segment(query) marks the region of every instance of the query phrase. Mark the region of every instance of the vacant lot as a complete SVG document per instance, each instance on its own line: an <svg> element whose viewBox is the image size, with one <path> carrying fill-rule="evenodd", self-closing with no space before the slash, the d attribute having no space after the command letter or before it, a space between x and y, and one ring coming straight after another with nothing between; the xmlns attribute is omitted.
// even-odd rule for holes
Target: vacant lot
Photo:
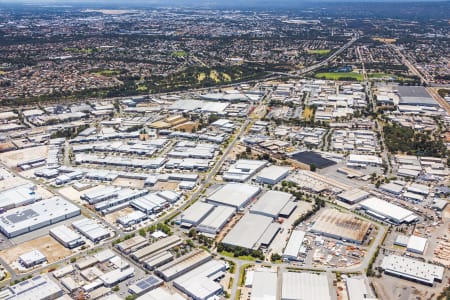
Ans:
<svg viewBox="0 0 450 300"><path fill-rule="evenodd" d="M332 51L329 49L317 49L313 50L310 50L306 51L310 54L325 55L326 55L330 53Z"/></svg>
<svg viewBox="0 0 450 300"><path fill-rule="evenodd" d="M152 190L172 190L172 191L176 189L177 188L179 183L177 182L162 182L158 181L152 188Z"/></svg>
<svg viewBox="0 0 450 300"><path fill-rule="evenodd" d="M18 257L21 255L36 249L43 253L47 258L48 262L51 263L59 260L71 255L72 253L71 251L63 246L50 236L46 234L46 236L41 237L21 244L1 251L0 252L1 257L10 265L17 261Z"/></svg>
<svg viewBox="0 0 450 300"><path fill-rule="evenodd" d="M127 178L119 177L113 181L112 184L118 186L134 188L139 188L139 189L144 187L144 180L137 179L133 179Z"/></svg>

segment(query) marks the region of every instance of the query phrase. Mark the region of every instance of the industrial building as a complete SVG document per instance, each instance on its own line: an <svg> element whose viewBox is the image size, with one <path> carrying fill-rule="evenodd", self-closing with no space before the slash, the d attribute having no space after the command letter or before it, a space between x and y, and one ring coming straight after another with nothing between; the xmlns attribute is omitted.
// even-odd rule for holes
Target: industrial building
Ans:
<svg viewBox="0 0 450 300"><path fill-rule="evenodd" d="M159 240L132 253L131 256L133 259L139 262L153 254L158 252L162 250L177 246L178 245L182 243L182 240L176 235L172 235L165 238L163 238Z"/></svg>
<svg viewBox="0 0 450 300"><path fill-rule="evenodd" d="M423 254L427 245L427 239L425 238L414 235L411 235L409 238L407 245L406 244L407 251L416 253L421 254Z"/></svg>
<svg viewBox="0 0 450 300"><path fill-rule="evenodd" d="M280 215L280 213L293 198L291 194L283 192L275 191L268 191L262 195L253 205L250 209L251 213L264 215L269 217L276 218Z"/></svg>
<svg viewBox="0 0 450 300"><path fill-rule="evenodd" d="M63 296L63 290L54 282L46 275L39 275L20 283L6 288L9 294L5 299L12 300L34 300L38 299L45 300L55 299L59 297Z"/></svg>
<svg viewBox="0 0 450 300"><path fill-rule="evenodd" d="M274 185L278 183L289 175L290 169L291 168L279 166L272 165L274 166L270 166L263 169L257 174L256 178L256 182L264 184Z"/></svg>
<svg viewBox="0 0 450 300"><path fill-rule="evenodd" d="M399 98L399 105L418 106L422 106L439 107L439 105L428 92L425 87L419 86L400 86L396 87Z"/></svg>
<svg viewBox="0 0 450 300"><path fill-rule="evenodd" d="M409 223L416 221L418 217L412 212L399 206L377 198L373 197L367 199L360 202L360 207L365 210L367 214L372 216L382 221L386 221L394 223L394 224Z"/></svg>
<svg viewBox="0 0 450 300"><path fill-rule="evenodd" d="M354 204L359 202L369 197L370 194L368 192L355 188L357 189L353 189L345 191L337 195L337 199L346 203L350 204Z"/></svg>
<svg viewBox="0 0 450 300"><path fill-rule="evenodd" d="M71 249L79 246L85 244L85 243L81 236L66 226L65 225L61 225L50 229L49 234L65 247Z"/></svg>
<svg viewBox="0 0 450 300"><path fill-rule="evenodd" d="M348 160L348 165L351 166L381 166L383 162L381 158L377 156L373 155L366 155L350 154Z"/></svg>
<svg viewBox="0 0 450 300"><path fill-rule="evenodd" d="M411 258L403 256L394 255L390 255L384 257L380 267L384 270L385 274L396 276L423 284L433 286L435 281L442 282L444 274L444 267L427 263Z"/></svg>
<svg viewBox="0 0 450 300"><path fill-rule="evenodd" d="M128 291L132 294L137 295L141 295L147 292L155 289L163 284L163 281L159 278L155 276L151 275L147 277L138 281L132 285L130 286Z"/></svg>
<svg viewBox="0 0 450 300"><path fill-rule="evenodd" d="M301 300L310 299L331 300L330 289L328 279L325 274L302 273L292 272L282 272L282 283L281 300Z"/></svg>
<svg viewBox="0 0 450 300"><path fill-rule="evenodd" d="M136 251L148 245L149 243L148 239L145 238L140 235L136 235L136 236L121 242L116 245L117 248L122 252L126 254Z"/></svg>
<svg viewBox="0 0 450 300"><path fill-rule="evenodd" d="M259 187L241 183L229 183L224 185L207 197L207 202L212 203L219 205L225 205L233 207L237 210L239 210L246 206L252 199L257 196L260 191Z"/></svg>
<svg viewBox="0 0 450 300"><path fill-rule="evenodd" d="M0 231L9 238L12 238L61 221L72 218L80 214L80 209L75 205L66 200L59 197L55 197L44 200L25 206L12 209L8 211L0 216Z"/></svg>
<svg viewBox="0 0 450 300"><path fill-rule="evenodd" d="M250 299L253 300L277 300L277 278L278 280L277 272L273 270L262 268L254 271L253 275L252 288L252 293Z"/></svg>
<svg viewBox="0 0 450 300"><path fill-rule="evenodd" d="M295 261L298 260L298 256L303 243L304 238L306 233L304 231L300 230L293 230L291 234L287 244L282 255L283 260Z"/></svg>
<svg viewBox="0 0 450 300"><path fill-rule="evenodd" d="M262 215L249 213L243 216L239 221L229 232L222 241L222 243L227 245L241 247L249 249L257 249L260 245L259 241L269 227L273 223L273 218Z"/></svg>
<svg viewBox="0 0 450 300"><path fill-rule="evenodd" d="M211 255L207 252L203 250L197 250L184 255L169 263L157 269L154 273L166 281L169 281L179 277L186 273L207 262L212 259Z"/></svg>
<svg viewBox="0 0 450 300"><path fill-rule="evenodd" d="M110 237L110 232L95 221L91 219L85 218L81 219L72 223L72 226L77 230L83 235L93 242L97 243L98 242L109 237Z"/></svg>
<svg viewBox="0 0 450 300"><path fill-rule="evenodd" d="M362 277L351 277L345 279L346 287L348 298L348 300L377 300L370 288L369 283Z"/></svg>
<svg viewBox="0 0 450 300"><path fill-rule="evenodd" d="M173 260L174 259L174 255L168 251L163 251L155 254L149 257L145 260L143 262L145 268L149 270L153 270Z"/></svg>
<svg viewBox="0 0 450 300"><path fill-rule="evenodd" d="M362 243L367 233L370 226L370 223L354 216L350 214L342 213L333 209L325 209L320 214L311 228L311 232L317 233L331 238L343 240L360 244Z"/></svg>
<svg viewBox="0 0 450 300"><path fill-rule="evenodd" d="M227 181L240 182L244 182L254 175L267 165L267 161L257 160L246 160L242 159L244 160L239 160L234 164L229 167L227 171L223 172L223 179Z"/></svg>
<svg viewBox="0 0 450 300"><path fill-rule="evenodd" d="M212 204L200 201L197 201L183 212L182 211L180 218L182 228L183 227L189 228L193 226L196 226L201 223L208 214L214 209L214 205Z"/></svg>
<svg viewBox="0 0 450 300"><path fill-rule="evenodd" d="M124 227L129 227L140 223L148 218L148 215L140 211L135 211L121 217L117 218L116 222Z"/></svg>
<svg viewBox="0 0 450 300"><path fill-rule="evenodd" d="M173 285L178 289L193 299L198 300L205 300L209 299L215 295L222 294L223 288L216 280L224 276L226 271L226 266L223 261L215 260L209 260L209 261L199 266L185 274L174 280Z"/></svg>
<svg viewBox="0 0 450 300"><path fill-rule="evenodd" d="M40 251L35 249L19 256L19 263L23 265L24 267L29 268L30 268L43 263L47 261L47 259L45 255L40 252Z"/></svg>
<svg viewBox="0 0 450 300"><path fill-rule="evenodd" d="M40 200L40 196L36 194L36 186L31 183L28 183L4 190L0 192L0 209L7 210L13 208L18 207L36 202L36 201Z"/></svg>
<svg viewBox="0 0 450 300"><path fill-rule="evenodd" d="M137 298L137 299L142 300L162 300L160 299L169 300L185 300L185 297L184 297L165 288L161 287L160 287L146 293L142 296Z"/></svg>
<svg viewBox="0 0 450 300"><path fill-rule="evenodd" d="M235 209L232 207L219 205L214 207L214 209L209 214L201 223L197 225L197 230L203 233L215 235L228 223L235 214Z"/></svg>
<svg viewBox="0 0 450 300"><path fill-rule="evenodd" d="M111 271L102 275L99 277L100 279L106 287L112 287L121 282L129 278L134 276L134 269L133 267L129 267L127 268L118 268Z"/></svg>

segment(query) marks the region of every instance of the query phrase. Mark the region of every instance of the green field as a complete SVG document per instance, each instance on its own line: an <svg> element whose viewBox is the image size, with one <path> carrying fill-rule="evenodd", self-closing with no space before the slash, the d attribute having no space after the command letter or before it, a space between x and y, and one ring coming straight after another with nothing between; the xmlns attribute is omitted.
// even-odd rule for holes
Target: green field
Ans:
<svg viewBox="0 0 450 300"><path fill-rule="evenodd" d="M138 85L136 88L136 90L140 92L144 92L148 90L148 87L145 85Z"/></svg>
<svg viewBox="0 0 450 300"><path fill-rule="evenodd" d="M187 56L187 52L182 50L178 50L180 51L175 51L171 53L172 56L177 57L183 57Z"/></svg>
<svg viewBox="0 0 450 300"><path fill-rule="evenodd" d="M308 50L306 51L310 54L325 55L326 55L330 53L332 51L329 49L317 49L313 50Z"/></svg>
<svg viewBox="0 0 450 300"><path fill-rule="evenodd" d="M315 74L315 78L321 79L332 80L348 80L346 79L361 81L363 80L363 76L360 74L353 72L345 72L341 73L335 72L331 72L327 73L319 73Z"/></svg>

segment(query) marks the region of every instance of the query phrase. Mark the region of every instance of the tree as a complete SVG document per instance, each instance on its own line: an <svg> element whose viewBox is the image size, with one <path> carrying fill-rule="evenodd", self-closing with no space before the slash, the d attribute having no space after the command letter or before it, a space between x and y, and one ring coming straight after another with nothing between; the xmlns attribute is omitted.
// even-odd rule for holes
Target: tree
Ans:
<svg viewBox="0 0 450 300"><path fill-rule="evenodd" d="M315 172L317 168L317 166L313 163L311 164L310 165L310 171Z"/></svg>

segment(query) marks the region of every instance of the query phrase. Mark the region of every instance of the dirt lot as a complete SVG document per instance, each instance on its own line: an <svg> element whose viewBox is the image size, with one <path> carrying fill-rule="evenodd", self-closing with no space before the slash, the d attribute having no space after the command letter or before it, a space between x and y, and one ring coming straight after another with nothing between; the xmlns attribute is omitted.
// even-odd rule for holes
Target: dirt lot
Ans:
<svg viewBox="0 0 450 300"><path fill-rule="evenodd" d="M8 152L0 154L0 160L10 167L16 167L18 163L40 158L47 158L48 146L39 146L35 147L24 149Z"/></svg>
<svg viewBox="0 0 450 300"><path fill-rule="evenodd" d="M121 177L119 177L113 181L112 184L113 185L132 188L137 188L142 189L144 186L144 180L134 179L125 178Z"/></svg>
<svg viewBox="0 0 450 300"><path fill-rule="evenodd" d="M81 193L76 190L72 187L71 186L67 186L60 189L59 190L60 193L68 199L72 201L80 202L80 197Z"/></svg>
<svg viewBox="0 0 450 300"><path fill-rule="evenodd" d="M20 255L31 251L35 249L40 251L46 256L49 263L51 263L68 256L72 254L72 252L63 246L50 236L47 235L28 242L23 243L14 247L0 251L1 257L10 265L16 261Z"/></svg>
<svg viewBox="0 0 450 300"><path fill-rule="evenodd" d="M155 190L159 190L157 191L164 190L170 190L175 191L178 186L179 183L177 182L161 182L159 181L150 189Z"/></svg>
<svg viewBox="0 0 450 300"><path fill-rule="evenodd" d="M107 222L111 224L115 224L117 218L124 216L135 211L133 208L129 207L122 209L117 211L110 214L107 214L104 218Z"/></svg>

